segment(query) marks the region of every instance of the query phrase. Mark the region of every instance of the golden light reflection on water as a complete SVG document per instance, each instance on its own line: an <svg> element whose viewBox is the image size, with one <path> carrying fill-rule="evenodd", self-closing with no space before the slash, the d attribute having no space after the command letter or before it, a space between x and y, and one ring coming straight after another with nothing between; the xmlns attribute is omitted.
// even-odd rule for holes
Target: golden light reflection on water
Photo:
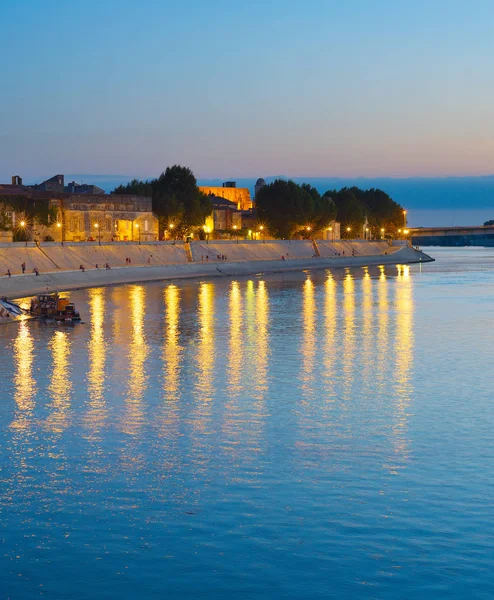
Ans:
<svg viewBox="0 0 494 600"><path fill-rule="evenodd" d="M332 273L328 271L325 283L325 315L324 330L325 334L324 345L324 349L322 353L324 364L324 368L323 375L326 381L325 390L326 397L328 401L333 402L336 395L335 392L335 367L337 352L336 346L337 334L337 313L338 315L337 283L333 277Z"/></svg>
<svg viewBox="0 0 494 600"><path fill-rule="evenodd" d="M302 356L302 387L303 395L306 400L314 396L313 375L316 352L316 333L315 329L316 315L316 309L314 284L309 275L304 283L303 288L303 334L301 350Z"/></svg>
<svg viewBox="0 0 494 600"><path fill-rule="evenodd" d="M269 348L269 297L266 281L259 281L256 296L256 320L255 320L257 340L257 350L255 355L256 377L256 383L255 387L256 395L256 400L263 401L268 390L268 384L267 380L269 365L268 366ZM258 413L262 407L258 406Z"/></svg>
<svg viewBox="0 0 494 600"><path fill-rule="evenodd" d="M133 285L129 293L130 307L130 319L131 323L130 342L128 347L129 357L129 373L126 400L126 410L122 430L129 435L138 435L143 423L143 400L147 387L147 379L146 362L149 352L144 329L144 320L146 308L146 292L144 286Z"/></svg>
<svg viewBox="0 0 494 600"><path fill-rule="evenodd" d="M410 277L410 269L408 265L399 265L396 286L396 295L395 300L396 304L395 339L394 349L395 355L395 381L396 417L393 430L396 452L402 461L408 459L408 442L407 438L408 410L412 398L413 390L412 381L414 336L413 329L413 315L414 311L413 296L413 283Z"/></svg>
<svg viewBox="0 0 494 600"><path fill-rule="evenodd" d="M88 373L88 383L89 405L85 420L87 425L91 430L96 431L102 427L107 416L106 400L105 395L105 371L107 347L103 329L105 316L106 292L104 288L89 289L89 305L91 320L91 329L88 347L89 368Z"/></svg>
<svg viewBox="0 0 494 600"><path fill-rule="evenodd" d="M243 315L243 307L242 296L239 282L233 280L230 285L229 300L229 315L230 325L229 348L229 355L228 357L229 367L227 376L228 386L229 404L239 396L242 389L242 374L244 343L242 337Z"/></svg>
<svg viewBox="0 0 494 600"><path fill-rule="evenodd" d="M198 371L196 391L200 401L203 404L208 404L212 401L214 393L213 380L213 376L215 360L214 307L214 296L215 288L213 283L201 283L198 295L199 343L197 358L197 367Z"/></svg>
<svg viewBox="0 0 494 600"><path fill-rule="evenodd" d="M387 373L389 346L389 312L390 308L388 298L388 291L389 283L386 277L385 269L382 265L380 268L380 275L377 284L377 327L376 344L375 379L376 393L379 398L388 395L387 382L388 373Z"/></svg>
<svg viewBox="0 0 494 600"><path fill-rule="evenodd" d="M342 349L343 361L343 393L345 401L351 399L352 388L355 372L355 282L351 272L347 269L343 282L343 301L342 305L343 317L343 345Z"/></svg>
<svg viewBox="0 0 494 600"><path fill-rule="evenodd" d="M33 376L34 342L27 322L24 321L19 324L18 334L14 343L14 357L15 373L14 377L15 387L15 393L14 398L17 408L14 421L11 423L11 427L18 429L27 429L35 407L36 382Z"/></svg>
<svg viewBox="0 0 494 600"><path fill-rule="evenodd" d="M164 300L166 309L165 320L165 342L163 352L163 360L165 367L165 372L163 384L164 395L167 400L175 403L179 400L180 394L180 377L181 349L179 341L180 335L179 329L180 311L180 289L175 285L171 284L165 288L164 295Z"/></svg>
<svg viewBox="0 0 494 600"><path fill-rule="evenodd" d="M52 354L52 371L48 388L51 399L50 407L51 413L46 422L47 428L56 433L61 433L68 425L68 413L70 409L73 384L71 378L71 366L70 362L71 344L67 330L56 330L48 344Z"/></svg>

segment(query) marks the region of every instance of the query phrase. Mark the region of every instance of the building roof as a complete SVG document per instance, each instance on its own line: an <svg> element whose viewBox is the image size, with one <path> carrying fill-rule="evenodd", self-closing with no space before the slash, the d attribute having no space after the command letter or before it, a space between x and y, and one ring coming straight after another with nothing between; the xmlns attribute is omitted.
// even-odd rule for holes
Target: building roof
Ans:
<svg viewBox="0 0 494 600"><path fill-rule="evenodd" d="M211 195L209 195L209 198L212 204L213 208L226 208L237 209L238 204L235 202L233 202L219 196Z"/></svg>

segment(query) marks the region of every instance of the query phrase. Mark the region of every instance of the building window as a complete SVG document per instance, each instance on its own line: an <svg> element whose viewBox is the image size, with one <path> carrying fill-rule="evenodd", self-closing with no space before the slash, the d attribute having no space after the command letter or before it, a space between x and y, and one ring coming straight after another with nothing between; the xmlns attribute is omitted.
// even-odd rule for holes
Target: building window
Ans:
<svg viewBox="0 0 494 600"><path fill-rule="evenodd" d="M148 229L148 222L147 218L144 222L144 229L147 233Z"/></svg>
<svg viewBox="0 0 494 600"><path fill-rule="evenodd" d="M106 230L107 232L111 232L112 230L112 221L111 217L106 217Z"/></svg>

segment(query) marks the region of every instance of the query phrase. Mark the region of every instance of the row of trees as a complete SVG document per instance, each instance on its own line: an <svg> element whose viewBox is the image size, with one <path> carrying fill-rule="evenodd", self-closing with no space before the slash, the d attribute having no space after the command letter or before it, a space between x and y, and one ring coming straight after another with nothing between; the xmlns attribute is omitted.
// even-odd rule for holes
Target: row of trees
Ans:
<svg viewBox="0 0 494 600"><path fill-rule="evenodd" d="M357 187L330 190L321 195L316 189L308 184L299 185L291 181L278 180L261 188L256 198L257 215L266 225L275 237L288 238L294 235L310 236L310 232L327 228L334 219L342 224L342 235L351 237L367 223L370 231L377 238L383 228L387 233L393 234L404 225L404 209L382 190L376 189L363 190Z"/></svg>
<svg viewBox="0 0 494 600"><path fill-rule="evenodd" d="M173 223L173 230L176 235L181 237L186 236L203 225L206 219L212 212L212 207L210 199L198 189L196 178L189 168L177 165L168 168L157 178L150 181L141 181L134 179L125 186L121 185L113 190L112 194L124 194L141 195L151 197L153 211L159 219L161 231L165 230L169 225Z"/></svg>

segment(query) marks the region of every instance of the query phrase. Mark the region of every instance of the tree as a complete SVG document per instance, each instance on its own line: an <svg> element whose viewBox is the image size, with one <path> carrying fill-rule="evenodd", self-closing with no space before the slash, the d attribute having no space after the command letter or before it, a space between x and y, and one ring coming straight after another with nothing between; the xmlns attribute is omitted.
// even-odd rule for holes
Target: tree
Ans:
<svg viewBox="0 0 494 600"><path fill-rule="evenodd" d="M164 230L172 222L175 236L187 236L192 230L202 227L207 216L212 213L211 200L198 189L196 179L191 169L177 165L168 168L156 179L149 181L140 181L135 179L125 185L121 185L113 190L111 194L123 194L140 195L151 197L153 210L159 220L160 231Z"/></svg>
<svg viewBox="0 0 494 600"><path fill-rule="evenodd" d="M277 180L272 183L261 188L256 198L257 217L260 221L265 222L273 236L283 238L288 238L296 233L306 237L311 237L306 227L310 227L310 232L326 228L336 215L336 207L330 197L322 198L317 190L308 184L299 185L291 181Z"/></svg>
<svg viewBox="0 0 494 600"><path fill-rule="evenodd" d="M121 185L115 188L110 194L131 195L138 195L142 196L151 197L153 192L153 184L157 180L149 181L141 181L134 179L125 185Z"/></svg>
<svg viewBox="0 0 494 600"><path fill-rule="evenodd" d="M353 237L356 230L361 230L364 224L366 215L366 211L364 205L349 188L344 188L339 191L334 190L326 192L323 197L331 197L336 206L337 212L337 220L342 224L342 233L343 237ZM349 226L351 231L347 232Z"/></svg>
<svg viewBox="0 0 494 600"><path fill-rule="evenodd" d="M210 199L198 189L196 179L193 173L189 168L178 165L168 167L153 184L152 202L153 210L163 224L172 221L178 234L185 235L195 228L199 228L204 224L206 217L212 213L212 205Z"/></svg>

